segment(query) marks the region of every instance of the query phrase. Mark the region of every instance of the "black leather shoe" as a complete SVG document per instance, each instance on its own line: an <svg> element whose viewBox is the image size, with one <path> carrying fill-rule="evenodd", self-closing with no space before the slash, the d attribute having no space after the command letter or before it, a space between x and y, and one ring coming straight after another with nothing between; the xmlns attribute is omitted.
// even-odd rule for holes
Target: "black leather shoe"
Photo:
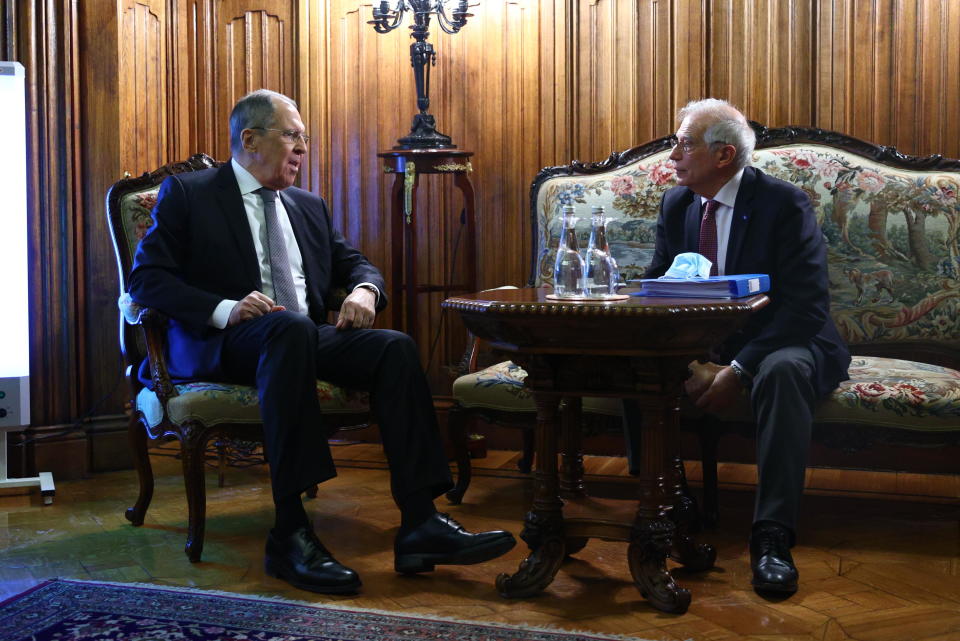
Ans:
<svg viewBox="0 0 960 641"><path fill-rule="evenodd" d="M266 542L265 557L265 570L268 575L281 579L300 589L314 592L336 594L357 592L361 585L359 577L355 571L337 562L309 527L301 527L286 537L277 537L272 529Z"/></svg>
<svg viewBox="0 0 960 641"><path fill-rule="evenodd" d="M395 570L401 573L414 573L432 571L437 564L466 565L483 562L500 556L510 550L517 542L511 533L501 530L497 530L473 534L467 531L456 521L447 514L436 513L413 529L401 528L395 540Z"/></svg>
<svg viewBox="0 0 960 641"><path fill-rule="evenodd" d="M767 521L755 525L750 540L751 566L753 573L752 584L757 592L771 592L789 595L795 593L798 587L798 572L794 564L790 550L790 532L782 525Z"/></svg>

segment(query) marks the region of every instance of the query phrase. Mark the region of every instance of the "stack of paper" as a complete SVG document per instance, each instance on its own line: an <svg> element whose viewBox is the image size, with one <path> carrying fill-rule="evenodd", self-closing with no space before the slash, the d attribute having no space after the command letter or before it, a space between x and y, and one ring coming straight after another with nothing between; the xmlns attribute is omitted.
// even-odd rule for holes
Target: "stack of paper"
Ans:
<svg viewBox="0 0 960 641"><path fill-rule="evenodd" d="M642 289L634 294L639 296L713 298L735 298L748 296L768 291L770 285L769 276L765 274L739 274L701 278L674 279L670 278L650 279L640 279Z"/></svg>

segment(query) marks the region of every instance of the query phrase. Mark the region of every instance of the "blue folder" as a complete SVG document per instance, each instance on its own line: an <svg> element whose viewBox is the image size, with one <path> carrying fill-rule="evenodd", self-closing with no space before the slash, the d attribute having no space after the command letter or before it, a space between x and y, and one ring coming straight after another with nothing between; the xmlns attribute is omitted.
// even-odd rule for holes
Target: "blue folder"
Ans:
<svg viewBox="0 0 960 641"><path fill-rule="evenodd" d="M713 298L736 298L754 295L768 291L770 286L769 274L737 274L702 278L680 279L640 279L641 290L632 294L637 296Z"/></svg>

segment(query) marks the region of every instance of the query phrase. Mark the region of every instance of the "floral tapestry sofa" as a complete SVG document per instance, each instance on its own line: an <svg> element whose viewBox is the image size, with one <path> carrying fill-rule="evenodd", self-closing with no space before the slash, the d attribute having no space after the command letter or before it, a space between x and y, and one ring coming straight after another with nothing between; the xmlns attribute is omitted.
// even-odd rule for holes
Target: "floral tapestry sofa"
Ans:
<svg viewBox="0 0 960 641"><path fill-rule="evenodd" d="M960 443L960 190L960 161L902 156L891 148L877 146L833 132L806 128L768 129L754 123L758 138L752 166L798 186L809 195L827 240L832 315L854 354L849 379L821 404L816 417L815 439L853 452L881 441L920 446ZM575 205L582 246L587 242L591 206L603 205L610 219L607 236L625 281L641 278L653 254L659 203L664 192L676 183L668 139L664 138L608 157L604 162L544 168L534 180L531 191L531 213L534 232L530 286L551 285L562 204ZM458 379L455 397L469 408L486 403L489 410L505 400L515 408L532 402L522 384L526 372L507 361ZM726 429L753 436L746 402L703 434L717 435ZM715 502L716 473L715 442L702 438L707 503ZM584 399L585 411L616 417L622 412L618 400Z"/></svg>

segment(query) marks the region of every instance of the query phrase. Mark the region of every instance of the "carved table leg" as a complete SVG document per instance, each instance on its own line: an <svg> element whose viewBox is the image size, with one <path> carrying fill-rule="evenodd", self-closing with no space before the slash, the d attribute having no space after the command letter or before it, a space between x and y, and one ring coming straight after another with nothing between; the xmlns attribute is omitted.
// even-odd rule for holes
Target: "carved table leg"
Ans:
<svg viewBox="0 0 960 641"><path fill-rule="evenodd" d="M716 559L716 549L710 544L696 542L693 535L700 531L697 505L688 488L683 463L680 457L675 457L673 463L674 493L675 498L670 516L676 527L671 555L675 560L690 570L701 571L713 567Z"/></svg>
<svg viewBox="0 0 960 641"><path fill-rule="evenodd" d="M582 430L581 425L582 397L565 397L561 409L561 442L560 477L560 492L562 497L583 497L587 495L584 484L584 470L582 448ZM585 537L567 537L565 541L565 555L570 556L582 550L586 545L589 539Z"/></svg>
<svg viewBox="0 0 960 641"><path fill-rule="evenodd" d="M633 527L628 553L629 566L634 581L641 593L656 609L671 613L684 613L688 609L691 599L689 591L678 586L671 575L666 571L665 560L670 547L675 525L668 519L657 519L643 518L639 518Z"/></svg>
<svg viewBox="0 0 960 641"><path fill-rule="evenodd" d="M582 403L581 397L565 397L561 410L561 452L560 475L560 491L562 496L569 497L580 497L586 495L583 479L584 471L582 448L581 419Z"/></svg>
<svg viewBox="0 0 960 641"><path fill-rule="evenodd" d="M537 447L536 456L537 466L534 476L534 500L532 510L527 513L521 537L530 547L530 553L521 563L517 572L512 575L504 573L497 576L496 585L499 592L504 597L524 597L536 595L552 582L565 555L564 527L557 471L557 415L559 395L534 392L537 409L536 441Z"/></svg>
<svg viewBox="0 0 960 641"><path fill-rule="evenodd" d="M675 525L666 515L666 509L672 502L672 496L667 496L665 490L665 467L675 453L671 448L675 443L671 438L678 427L677 404L672 394L644 398L644 428L641 433L641 453L642 457L639 504L628 551L629 566L635 583L643 596L658 610L671 613L683 613L688 609L691 598L689 591L680 587L666 569L666 561L676 529ZM659 372L667 390L679 389L679 380L675 381L667 377L668 367Z"/></svg>

